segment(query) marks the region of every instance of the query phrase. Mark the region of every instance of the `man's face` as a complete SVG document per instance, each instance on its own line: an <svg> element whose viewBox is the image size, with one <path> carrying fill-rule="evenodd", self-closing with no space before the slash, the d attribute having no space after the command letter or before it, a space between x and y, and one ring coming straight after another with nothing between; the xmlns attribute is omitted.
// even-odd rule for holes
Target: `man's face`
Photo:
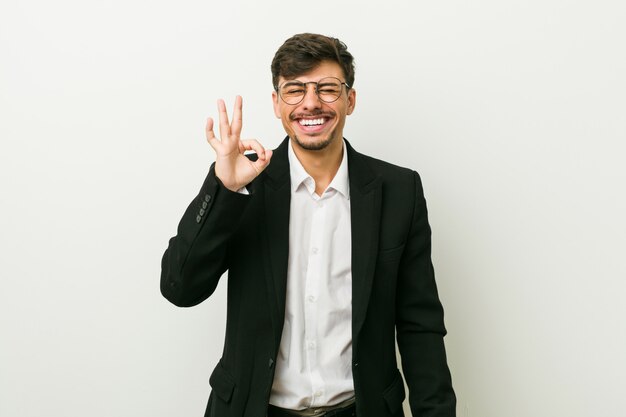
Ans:
<svg viewBox="0 0 626 417"><path fill-rule="evenodd" d="M275 115L281 119L284 129L292 140L303 149L310 150L322 150L334 143L340 142L343 136L343 132L346 116L352 113L355 105L356 93L354 89L348 89L343 85L340 98L330 104L319 99L316 93L314 84L307 84L304 99L298 105L289 105L281 99L276 91L272 92ZM345 83L345 78L339 64L331 61L324 61L310 72L297 76L295 80L303 82L316 82L327 77L335 77ZM278 81L279 86L287 80L281 76Z"/></svg>

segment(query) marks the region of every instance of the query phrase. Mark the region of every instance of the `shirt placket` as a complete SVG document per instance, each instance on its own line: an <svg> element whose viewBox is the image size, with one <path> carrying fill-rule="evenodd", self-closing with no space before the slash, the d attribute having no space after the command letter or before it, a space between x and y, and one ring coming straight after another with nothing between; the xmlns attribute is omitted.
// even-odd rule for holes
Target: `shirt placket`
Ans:
<svg viewBox="0 0 626 417"><path fill-rule="evenodd" d="M304 312L305 328L305 354L309 368L309 374L311 386L311 407L319 406L325 403L324 395L325 387L318 361L319 357L320 342L318 333L319 301L318 303L320 281L324 270L323 265L323 232L326 219L326 213L324 199L312 195L314 207L312 213L309 245L308 264L305 288Z"/></svg>

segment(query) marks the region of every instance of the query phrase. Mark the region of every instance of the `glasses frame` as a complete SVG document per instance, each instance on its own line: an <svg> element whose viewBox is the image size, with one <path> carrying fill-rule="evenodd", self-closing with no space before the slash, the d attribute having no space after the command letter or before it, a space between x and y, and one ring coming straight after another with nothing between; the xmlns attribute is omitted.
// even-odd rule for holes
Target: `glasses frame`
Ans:
<svg viewBox="0 0 626 417"><path fill-rule="evenodd" d="M351 86L345 82L342 82L341 79L334 77L325 77L316 82L311 81L307 82L303 82L298 80L288 80L279 85L274 86L276 92L283 102L288 105L297 105L301 103L304 99L309 90L308 88L308 84L315 84L315 93L319 100L323 102L328 104L336 102L341 96L343 89L340 93L334 100L330 101L325 100L320 96L318 88L319 82L320 82L326 79L333 79L339 81L339 84L346 87L346 90L350 90ZM283 97L281 90L283 86L288 83L298 83L303 85L305 91L301 98L298 102L294 103L287 102Z"/></svg>

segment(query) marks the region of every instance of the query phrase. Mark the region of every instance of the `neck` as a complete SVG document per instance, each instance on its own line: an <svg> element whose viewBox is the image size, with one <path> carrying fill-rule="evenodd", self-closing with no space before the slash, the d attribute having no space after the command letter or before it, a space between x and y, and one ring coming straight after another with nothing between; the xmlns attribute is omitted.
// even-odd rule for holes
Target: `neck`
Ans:
<svg viewBox="0 0 626 417"><path fill-rule="evenodd" d="M323 149L314 151L305 149L301 147L294 141L292 141L294 153L308 174L314 179L316 186L315 193L321 196L328 186L336 174L342 161L343 155L343 139L332 141L328 146Z"/></svg>

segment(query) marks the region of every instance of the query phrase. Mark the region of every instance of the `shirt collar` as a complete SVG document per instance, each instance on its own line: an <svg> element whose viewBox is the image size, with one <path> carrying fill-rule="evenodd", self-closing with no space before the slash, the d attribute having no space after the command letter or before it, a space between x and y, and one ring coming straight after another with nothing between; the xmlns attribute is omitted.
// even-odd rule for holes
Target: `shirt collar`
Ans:
<svg viewBox="0 0 626 417"><path fill-rule="evenodd" d="M289 138L288 157L290 169L291 189L292 193L296 192L303 183L311 195L315 190L315 181L306 171L295 154L291 140ZM342 160L337 172L325 191L333 189L339 192L347 199L349 199L349 185L348 168L347 151L345 141L342 140L343 150Z"/></svg>

